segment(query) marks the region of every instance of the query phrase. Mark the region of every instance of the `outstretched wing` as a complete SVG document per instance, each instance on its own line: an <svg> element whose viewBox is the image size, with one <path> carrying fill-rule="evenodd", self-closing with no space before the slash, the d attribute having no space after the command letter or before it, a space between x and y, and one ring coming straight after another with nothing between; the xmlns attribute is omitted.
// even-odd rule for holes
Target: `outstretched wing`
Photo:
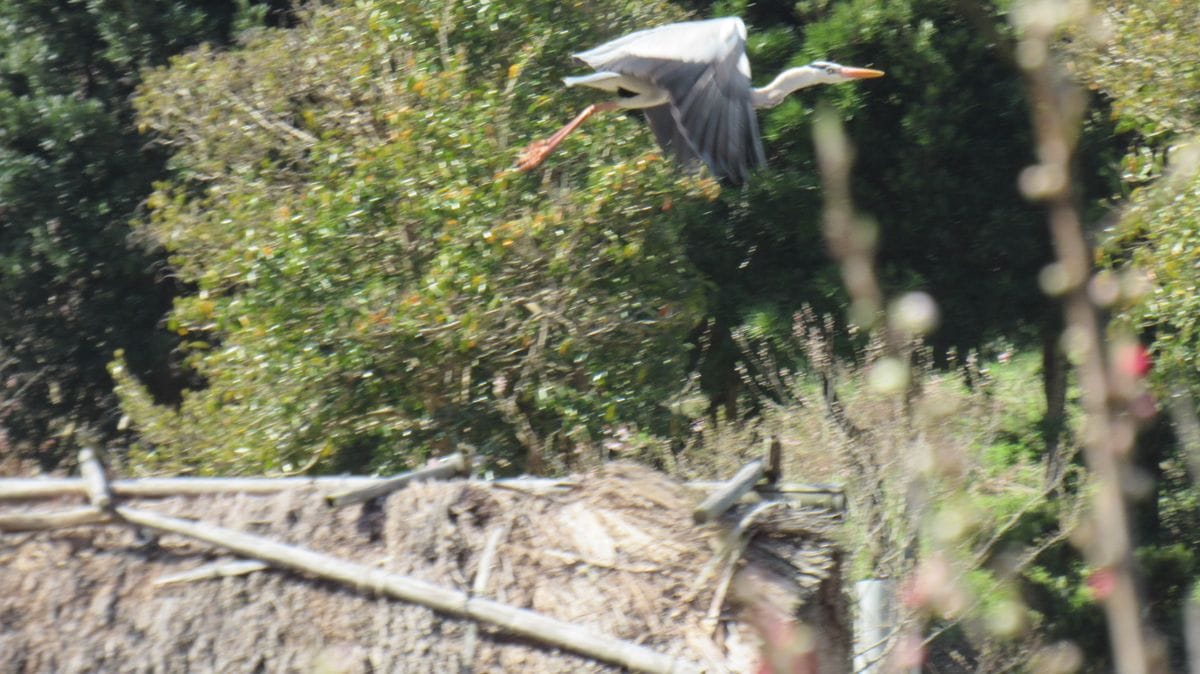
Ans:
<svg viewBox="0 0 1200 674"><path fill-rule="evenodd" d="M688 171L699 171L701 159L689 140L685 137L682 127L677 123L670 104L664 104L643 110L649 125L659 145L667 155L673 156L676 161Z"/></svg>
<svg viewBox="0 0 1200 674"><path fill-rule="evenodd" d="M737 184L744 182L751 170L765 163L756 116L751 100L750 68L745 53L745 26L739 18L728 17L709 20L679 23L636 32L575 56L594 69L614 72L645 81L668 92L671 130L661 109L651 108L645 113L661 146L685 164L697 157L704 161L715 175Z"/></svg>

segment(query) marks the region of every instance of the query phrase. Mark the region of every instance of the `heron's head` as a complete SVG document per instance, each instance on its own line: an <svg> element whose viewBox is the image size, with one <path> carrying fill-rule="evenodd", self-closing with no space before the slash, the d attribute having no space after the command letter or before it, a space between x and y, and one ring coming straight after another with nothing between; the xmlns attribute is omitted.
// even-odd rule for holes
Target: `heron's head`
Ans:
<svg viewBox="0 0 1200 674"><path fill-rule="evenodd" d="M845 66L827 61L817 61L810 63L807 67L812 70L816 78L816 83L823 84L832 84L854 80L880 77L884 75L884 71L862 68Z"/></svg>
<svg viewBox="0 0 1200 674"><path fill-rule="evenodd" d="M781 103L787 95L797 90L821 84L832 84L860 79L879 77L885 75L882 71L863 68L851 67L825 61L816 61L805 66L790 68L782 72L767 86L753 90L752 99L754 106L759 108L772 107Z"/></svg>

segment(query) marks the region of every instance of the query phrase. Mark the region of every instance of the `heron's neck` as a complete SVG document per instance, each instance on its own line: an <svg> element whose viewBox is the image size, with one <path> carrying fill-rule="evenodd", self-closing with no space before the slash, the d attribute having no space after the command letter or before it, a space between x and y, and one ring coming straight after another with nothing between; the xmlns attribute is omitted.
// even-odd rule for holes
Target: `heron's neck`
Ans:
<svg viewBox="0 0 1200 674"><path fill-rule="evenodd" d="M755 108L766 108L773 107L781 103L787 95L797 90L819 84L818 70L809 66L802 66L788 69L782 72L770 83L764 87L752 89L752 102Z"/></svg>

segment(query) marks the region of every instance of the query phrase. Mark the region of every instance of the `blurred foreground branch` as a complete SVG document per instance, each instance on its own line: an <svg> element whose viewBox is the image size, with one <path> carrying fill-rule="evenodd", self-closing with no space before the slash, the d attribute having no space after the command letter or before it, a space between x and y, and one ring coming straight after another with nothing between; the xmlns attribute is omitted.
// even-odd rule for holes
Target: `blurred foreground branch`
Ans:
<svg viewBox="0 0 1200 674"><path fill-rule="evenodd" d="M862 587L872 587L873 602L863 602L863 622L855 628L855 666L864 672L875 672L885 660L898 667L915 664L908 655L895 655L900 643L913 641L915 611L902 607L892 579L906 576L914 565L919 528L929 499L909 496L925 493L924 476L888 456L887 442L869 427L859 428L847 418L834 386L832 360L828 339L822 336L814 316L797 313L796 335L806 345L810 361L819 373L830 419L849 439L842 459L856 488L847 492L853 503L850 509L866 533L862 555L871 575ZM912 364L914 344L936 324L937 306L926 293L911 292L892 302L885 312L885 296L875 269L877 226L854 211L850 177L855 153L837 115L827 106L818 110L814 125L814 139L824 195L823 229L828 250L838 265L850 300L849 322L870 335L876 357L868 364L867 387L890 398L904 427L905 441L911 440L912 403L917 394Z"/></svg>
<svg viewBox="0 0 1200 674"><path fill-rule="evenodd" d="M1051 52L1052 43L1062 26L1072 17L1069 3L1059 0L1026 0L1015 7L1011 16L1020 37L1016 57L1028 87L1038 163L1022 171L1019 184L1026 197L1046 203L1056 260L1042 276L1062 298L1065 321L1064 346L1077 365L1086 418L1083 441L1085 459L1095 486L1085 551L1090 564L1112 582L1103 599L1116 670L1125 674L1141 674L1162 669L1152 664L1151 636L1142 628L1142 609L1136 581L1128 509L1122 477L1128 473L1136 434L1136 416L1130 413L1128 397L1110 358L1103 314L1087 293L1092 276L1092 249L1086 237L1073 190L1072 160L1086 103L1080 89L1068 80Z"/></svg>

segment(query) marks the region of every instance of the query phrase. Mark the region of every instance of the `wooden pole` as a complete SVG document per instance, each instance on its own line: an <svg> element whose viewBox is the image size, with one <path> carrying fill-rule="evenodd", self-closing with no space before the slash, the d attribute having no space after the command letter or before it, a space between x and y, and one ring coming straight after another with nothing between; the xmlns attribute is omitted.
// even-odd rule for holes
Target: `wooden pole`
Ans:
<svg viewBox="0 0 1200 674"><path fill-rule="evenodd" d="M768 440L768 449L767 453L768 461L768 466L764 474L766 481L769 486L774 487L782 478L782 445L777 435Z"/></svg>
<svg viewBox="0 0 1200 674"><path fill-rule="evenodd" d="M773 487L766 484L758 484L751 490L763 498L784 500L798 505L827 508L834 510L844 510L846 502L844 491L840 485L828 484L781 483ZM728 483L715 481L693 481L682 484L684 487L698 491L711 492L725 487Z"/></svg>
<svg viewBox="0 0 1200 674"><path fill-rule="evenodd" d="M341 493L383 483L390 478L362 476L319 476L313 477L176 477L121 479L109 482L109 487L114 497L135 498L152 498L230 494L271 494L294 489L313 489L330 493ZM67 496L86 496L86 488L80 478L0 478L0 501L52 499ZM781 483L775 486L759 485L754 490L766 497L783 498L802 505L844 509L845 499L842 487L830 484ZM525 477L496 479L483 483L504 488L537 493L567 490L580 486L576 480ZM725 487L728 483L720 481L693 481L682 484L688 489L709 492Z"/></svg>
<svg viewBox="0 0 1200 674"><path fill-rule="evenodd" d="M100 524L112 521L111 516L107 512L88 506L69 510L47 513L24 513L0 514L0 532L9 533L40 531L76 526Z"/></svg>
<svg viewBox="0 0 1200 674"><path fill-rule="evenodd" d="M764 462L759 458L745 465L733 478L711 494L693 511L693 519L698 525L713 521L732 506L737 500L754 486L763 475L764 471Z"/></svg>
<svg viewBox="0 0 1200 674"><path fill-rule="evenodd" d="M118 505L115 510L118 516L129 523L148 528L182 535L225 548L245 557L259 559L268 563L344 584L357 589L422 605L448 615L487 622L514 634L637 671L670 673L699 672L698 666L629 642L531 611L435 585L427 582L238 531Z"/></svg>
<svg viewBox="0 0 1200 674"><path fill-rule="evenodd" d="M354 476L325 477L278 477L274 478L226 477L204 478L200 477L144 478L115 480L108 484L114 496L149 498L233 493L268 494L294 489L315 488L328 491L343 491L379 483L387 478ZM86 489L82 480L77 478L0 478L0 500L30 500L82 495L86 496Z"/></svg>
<svg viewBox="0 0 1200 674"><path fill-rule="evenodd" d="M447 478L467 473L468 462L464 454L456 453L439 460L434 466L399 475L365 487L327 496L327 503L332 507L340 507L366 501L392 493L415 481Z"/></svg>
<svg viewBox="0 0 1200 674"><path fill-rule="evenodd" d="M837 511L843 511L846 507L846 498L843 490L840 486L828 485L783 484L773 488L760 488L755 490L765 498L785 500L798 505L825 508Z"/></svg>
<svg viewBox="0 0 1200 674"><path fill-rule="evenodd" d="M90 448L84 448L79 451L80 472L85 491L92 506L103 511L111 507L113 500L105 470L94 450Z"/></svg>
<svg viewBox="0 0 1200 674"><path fill-rule="evenodd" d="M1197 590L1193 589L1191 595L1184 600L1184 642L1187 655L1188 669L1189 674L1200 674L1200 601L1196 594Z"/></svg>

